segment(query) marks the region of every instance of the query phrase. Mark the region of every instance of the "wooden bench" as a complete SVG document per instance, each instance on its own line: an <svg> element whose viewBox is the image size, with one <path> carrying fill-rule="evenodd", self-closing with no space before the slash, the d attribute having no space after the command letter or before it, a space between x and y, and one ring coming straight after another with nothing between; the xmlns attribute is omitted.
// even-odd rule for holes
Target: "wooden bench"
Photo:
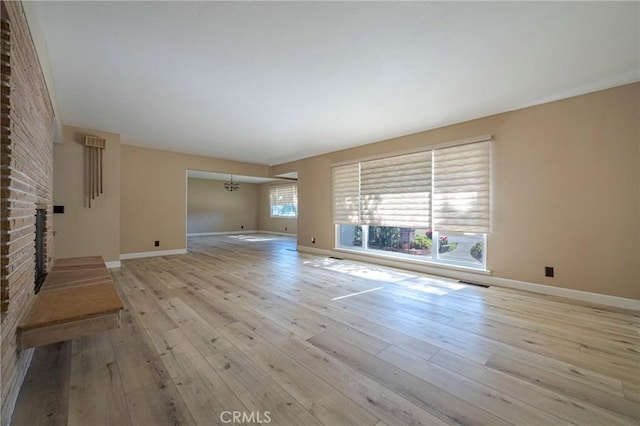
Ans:
<svg viewBox="0 0 640 426"><path fill-rule="evenodd" d="M45 345L115 328L120 326L120 313L123 308L123 304L103 260L100 256L57 259L52 269L48 274L33 304L18 327L18 343L21 349Z"/></svg>

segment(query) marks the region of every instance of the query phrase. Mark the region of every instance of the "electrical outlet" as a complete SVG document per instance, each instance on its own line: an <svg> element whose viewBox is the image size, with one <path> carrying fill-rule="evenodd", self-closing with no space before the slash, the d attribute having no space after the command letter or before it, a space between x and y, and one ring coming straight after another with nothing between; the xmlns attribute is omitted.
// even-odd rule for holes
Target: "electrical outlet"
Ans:
<svg viewBox="0 0 640 426"><path fill-rule="evenodd" d="M313 245L314 243L315 245L316 240L315 237L312 237L311 241Z"/></svg>
<svg viewBox="0 0 640 426"><path fill-rule="evenodd" d="M285 227L284 230L287 231L288 231L288 227Z"/></svg>
<svg viewBox="0 0 640 426"><path fill-rule="evenodd" d="M546 266L545 267L545 277L554 277L554 267Z"/></svg>
<svg viewBox="0 0 640 426"><path fill-rule="evenodd" d="M244 226L242 224L241 229L244 229Z"/></svg>
<svg viewBox="0 0 640 426"><path fill-rule="evenodd" d="M159 247L160 245L160 241L158 240L156 240L154 244L155 247Z"/></svg>

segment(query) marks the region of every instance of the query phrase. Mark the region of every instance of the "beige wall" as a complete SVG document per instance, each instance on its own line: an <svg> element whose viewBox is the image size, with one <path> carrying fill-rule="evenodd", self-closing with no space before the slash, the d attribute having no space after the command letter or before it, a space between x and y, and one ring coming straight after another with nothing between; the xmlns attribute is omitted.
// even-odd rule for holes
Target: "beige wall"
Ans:
<svg viewBox="0 0 640 426"><path fill-rule="evenodd" d="M259 199L259 216L258 229L262 231L277 232L288 234L297 234L297 218L290 218L270 217L269 187L278 184L270 183L266 183L261 185L260 184ZM278 183L282 184L283 182Z"/></svg>
<svg viewBox="0 0 640 426"><path fill-rule="evenodd" d="M56 236L56 257L61 258L81 256L100 255L107 261L118 261L120 252L120 165L121 151L120 138L118 134L65 126L62 133L62 143L54 145L54 205L64 205L65 214L53 214ZM100 137L106 139L106 147L103 151L103 193L93 200L89 209L85 192L85 139L87 135Z"/></svg>
<svg viewBox="0 0 640 426"><path fill-rule="evenodd" d="M273 174L299 170L299 190L298 245L329 249L334 248L334 232L331 220L330 169L332 163L359 159L368 156L415 148L487 134L493 134L492 185L492 231L488 237L487 267L498 277L640 300L640 132L640 84L636 83L551 103L515 111L277 166L272 169ZM556 278L544 278L544 265L555 266ZM316 245L311 244L311 237L316 237Z"/></svg>
<svg viewBox="0 0 640 426"><path fill-rule="evenodd" d="M255 184L241 183L238 191L230 192L225 190L222 181L204 179L188 178L187 213L187 230L189 234L195 233L224 232L258 229L258 209L260 186Z"/></svg>
<svg viewBox="0 0 640 426"><path fill-rule="evenodd" d="M121 207L120 250L121 254L165 250L184 249L186 245L186 224L187 180L186 173L187 169L263 177L268 177L269 166L251 164L145 148L122 144L121 155ZM160 240L160 247L154 247L154 240Z"/></svg>

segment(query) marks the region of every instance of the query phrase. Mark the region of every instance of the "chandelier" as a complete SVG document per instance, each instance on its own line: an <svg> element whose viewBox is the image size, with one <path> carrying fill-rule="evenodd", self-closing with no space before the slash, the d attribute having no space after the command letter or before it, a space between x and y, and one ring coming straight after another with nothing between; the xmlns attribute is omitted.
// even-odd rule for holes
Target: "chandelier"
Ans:
<svg viewBox="0 0 640 426"><path fill-rule="evenodd" d="M225 190L232 192L235 191L239 190L239 184L233 182L233 176L231 173L230 178L230 182L225 182L224 185Z"/></svg>

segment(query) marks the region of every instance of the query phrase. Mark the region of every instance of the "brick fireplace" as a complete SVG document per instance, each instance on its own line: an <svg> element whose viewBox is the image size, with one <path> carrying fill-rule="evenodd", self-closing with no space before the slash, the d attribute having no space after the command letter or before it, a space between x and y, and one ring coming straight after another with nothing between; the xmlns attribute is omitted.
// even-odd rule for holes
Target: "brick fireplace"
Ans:
<svg viewBox="0 0 640 426"><path fill-rule="evenodd" d="M0 1L1 13L1 42L0 51L1 72L0 89L1 113L0 128L1 150L0 187L1 196L0 245L0 299L1 333L0 353L1 359L1 388L2 412L1 424L9 424L15 401L32 356L32 350L18 351L16 341L16 328L23 315L34 300L37 266L43 274L50 268L54 253L54 241L52 223L53 185L53 128L54 116L47 87L41 69L21 3L12 1ZM38 262L36 255L36 232L37 214L43 231L38 245L40 249Z"/></svg>

